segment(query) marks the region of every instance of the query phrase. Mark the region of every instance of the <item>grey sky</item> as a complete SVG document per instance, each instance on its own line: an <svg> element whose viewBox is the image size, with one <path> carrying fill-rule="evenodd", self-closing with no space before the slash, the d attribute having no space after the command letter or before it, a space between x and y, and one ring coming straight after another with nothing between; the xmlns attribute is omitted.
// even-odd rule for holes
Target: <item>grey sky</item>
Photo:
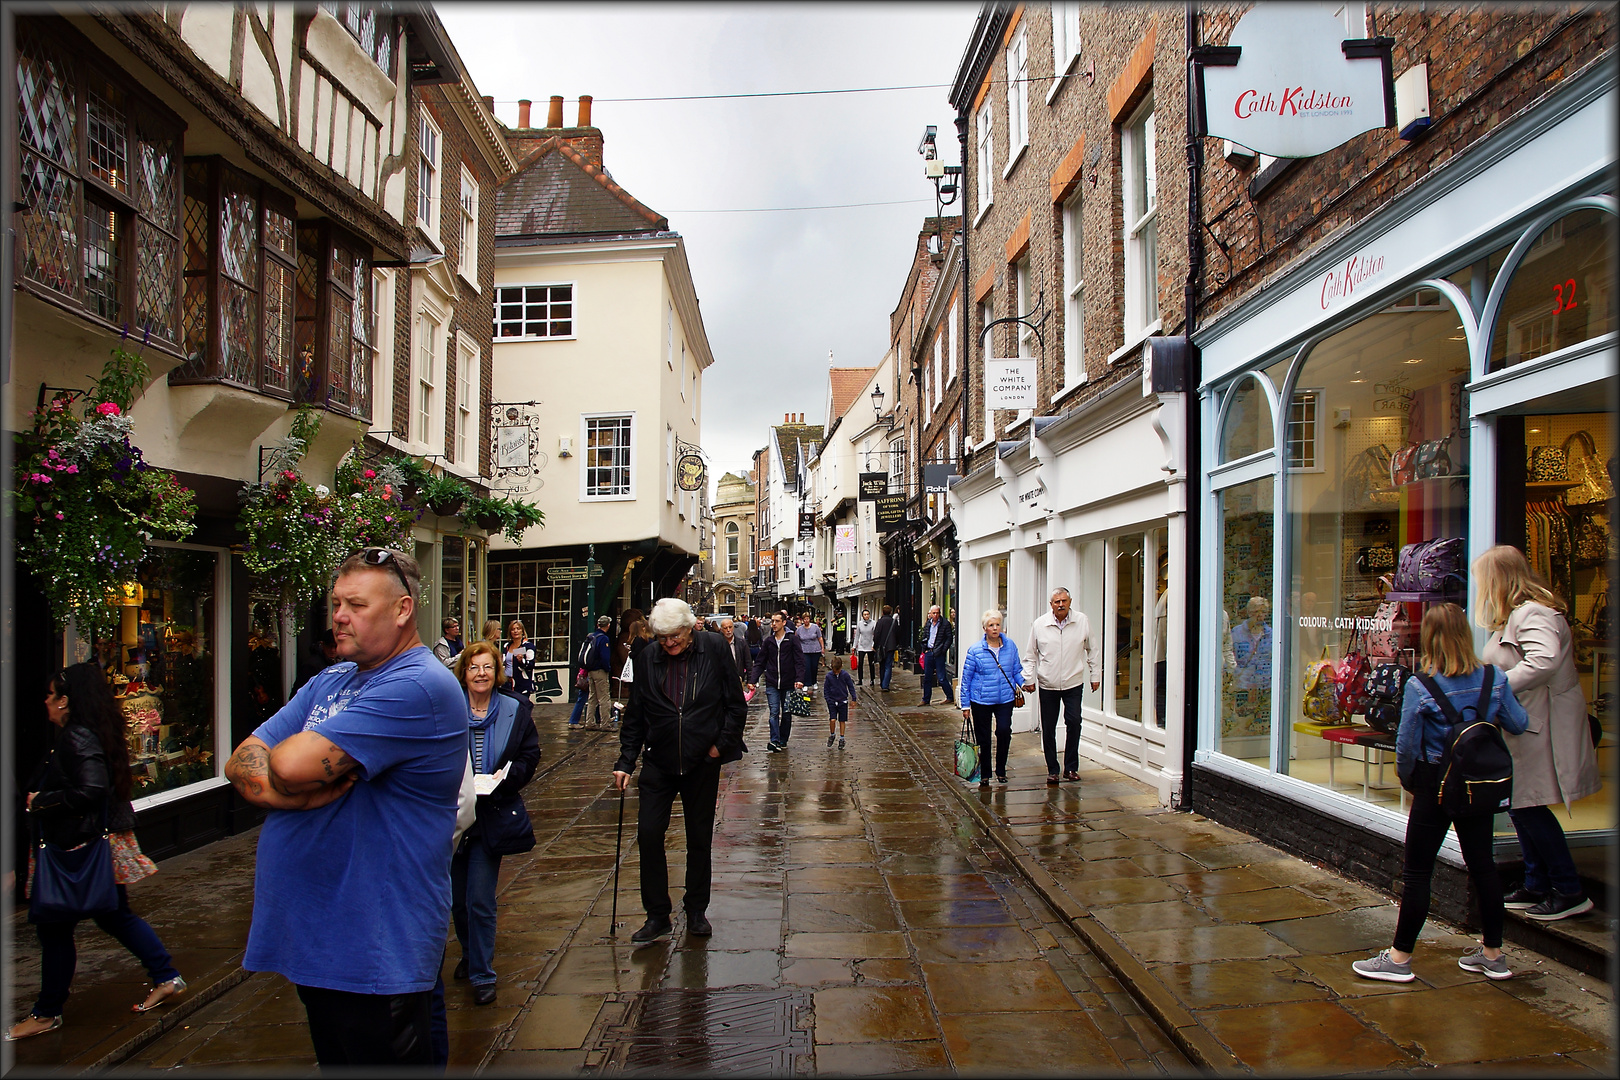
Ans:
<svg viewBox="0 0 1620 1080"><path fill-rule="evenodd" d="M829 349L837 366L875 366L887 348L889 313L897 303L921 221L933 212L933 193L915 149L926 124L937 124L945 160L957 161L955 128L946 89L719 101L612 102L616 98L950 83L979 9L977 4L841 5L440 4L436 7L481 94L495 97L497 117L515 126L518 98L534 100L534 123L543 125L549 96L565 96L565 123L573 124L578 95L594 96L593 123L603 131L605 165L618 183L669 220L684 237L715 363L705 375L702 428L713 481L724 471L746 471L769 426L790 411L823 422ZM779 213L696 213L703 210L905 201L911 204Z"/></svg>

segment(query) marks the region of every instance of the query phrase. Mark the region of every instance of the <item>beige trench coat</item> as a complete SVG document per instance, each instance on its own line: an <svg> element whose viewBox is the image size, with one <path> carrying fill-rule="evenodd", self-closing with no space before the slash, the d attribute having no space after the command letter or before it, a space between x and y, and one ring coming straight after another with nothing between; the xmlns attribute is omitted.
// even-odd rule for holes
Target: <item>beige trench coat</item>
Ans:
<svg viewBox="0 0 1620 1080"><path fill-rule="evenodd" d="M1503 733L1514 760L1513 809L1571 803L1602 790L1602 780L1588 727L1586 702L1574 667L1572 636L1566 620L1554 610L1537 603L1524 603L1512 612L1502 630L1490 635L1481 659L1504 670L1516 697L1529 715L1529 727L1522 735Z"/></svg>

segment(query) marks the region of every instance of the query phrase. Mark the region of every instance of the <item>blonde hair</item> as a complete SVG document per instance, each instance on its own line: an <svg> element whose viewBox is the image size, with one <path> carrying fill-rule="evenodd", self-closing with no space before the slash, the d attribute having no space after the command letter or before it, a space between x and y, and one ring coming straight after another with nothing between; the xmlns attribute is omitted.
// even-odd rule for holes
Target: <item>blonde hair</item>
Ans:
<svg viewBox="0 0 1620 1080"><path fill-rule="evenodd" d="M1000 610L992 608L985 610L981 616L981 630L985 628L991 619L1000 620L1004 620L1003 614Z"/></svg>
<svg viewBox="0 0 1620 1080"><path fill-rule="evenodd" d="M1563 613L1567 608L1562 600L1549 590L1541 578L1531 568L1523 552L1512 545L1497 545L1483 552L1471 565L1476 591L1476 623L1490 632L1500 630L1515 609L1527 602L1538 603Z"/></svg>
<svg viewBox="0 0 1620 1080"><path fill-rule="evenodd" d="M491 659L494 667L496 688L503 685L507 682L504 670L504 661L497 648L488 641L480 640L470 644L458 654L455 672L458 682L466 687L466 672L472 657L476 655L488 655Z"/></svg>
<svg viewBox="0 0 1620 1080"><path fill-rule="evenodd" d="M1474 651L1472 634L1467 621L1466 613L1458 605L1447 602L1432 605L1423 617L1420 630L1421 663L1426 673L1450 676L1469 674L1482 666Z"/></svg>
<svg viewBox="0 0 1620 1080"><path fill-rule="evenodd" d="M498 642L501 636L502 624L498 619L487 619L483 625L481 639L487 642Z"/></svg>

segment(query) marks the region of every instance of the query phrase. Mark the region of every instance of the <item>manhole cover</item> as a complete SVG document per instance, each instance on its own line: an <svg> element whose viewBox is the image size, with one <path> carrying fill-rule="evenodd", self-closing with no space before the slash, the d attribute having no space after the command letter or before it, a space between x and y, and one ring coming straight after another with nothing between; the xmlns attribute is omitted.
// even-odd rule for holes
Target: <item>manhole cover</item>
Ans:
<svg viewBox="0 0 1620 1080"><path fill-rule="evenodd" d="M789 1077L808 1070L811 1049L809 994L795 991L732 991L666 990L630 995L623 1021L603 1027L590 1058L595 1060L597 1072L604 1075L647 1075L681 1073L733 1073Z"/></svg>

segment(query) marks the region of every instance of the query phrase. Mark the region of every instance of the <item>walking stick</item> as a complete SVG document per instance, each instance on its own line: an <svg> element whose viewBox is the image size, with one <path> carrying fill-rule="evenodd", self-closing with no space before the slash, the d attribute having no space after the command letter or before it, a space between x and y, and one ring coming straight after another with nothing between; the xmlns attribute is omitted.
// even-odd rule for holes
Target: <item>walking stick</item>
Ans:
<svg viewBox="0 0 1620 1080"><path fill-rule="evenodd" d="M621 786L619 804L613 895L612 902L612 912L610 922L610 937L616 937L617 921L616 917L617 895L619 886L620 866L620 855L622 848L622 836L625 795L625 789Z"/></svg>

